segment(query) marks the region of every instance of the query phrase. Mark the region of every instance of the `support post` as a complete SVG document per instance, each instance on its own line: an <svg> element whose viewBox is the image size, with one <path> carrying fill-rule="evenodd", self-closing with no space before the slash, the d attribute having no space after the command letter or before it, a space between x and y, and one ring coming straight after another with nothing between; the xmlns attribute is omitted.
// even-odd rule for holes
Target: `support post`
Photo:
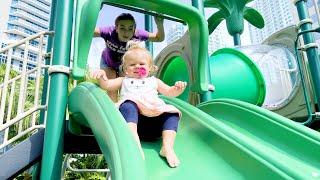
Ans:
<svg viewBox="0 0 320 180"><path fill-rule="evenodd" d="M205 12L204 14L204 5L202 0L192 0L192 6L197 8L202 15L204 16ZM200 102L204 102L210 100L211 98L211 93L213 92L209 92L210 91L200 94ZM209 82L207 83L211 83L210 72L210 68L208 68L209 72L207 73L208 77L207 78ZM208 54L207 66L209 66L209 56ZM209 34L208 35L209 37Z"/></svg>
<svg viewBox="0 0 320 180"><path fill-rule="evenodd" d="M44 140L43 152L41 166L41 180L52 180L61 179L61 171L63 152L63 146L65 122L65 118L67 102L68 88L68 74L61 72L55 72L50 75L51 79L48 106L48 117L46 123L46 128ZM60 65L69 67L72 28L73 4L73 0L57 0L56 8L57 8L55 23L54 51L52 65Z"/></svg>
<svg viewBox="0 0 320 180"><path fill-rule="evenodd" d="M240 35L241 34L237 33L233 35L234 45L235 46L240 46L241 44L241 40Z"/></svg>
<svg viewBox="0 0 320 180"><path fill-rule="evenodd" d="M153 29L152 16L145 14L145 30L150 31L148 32L153 32ZM146 41L146 46L149 51L149 53L150 51L152 55L153 53L153 43L149 41Z"/></svg>
<svg viewBox="0 0 320 180"><path fill-rule="evenodd" d="M318 111L320 108L320 63L319 58L318 51L317 47L309 47L306 51L310 70L312 78L311 77L313 84L313 89L315 93ZM309 19L309 16L306 1L304 0L295 0L295 4L297 8L298 14L300 21L304 21L307 23L302 24L299 28L303 31L312 29L311 22L307 21L305 21ZM312 33L304 33L303 36L304 44L306 45L315 42L314 37Z"/></svg>

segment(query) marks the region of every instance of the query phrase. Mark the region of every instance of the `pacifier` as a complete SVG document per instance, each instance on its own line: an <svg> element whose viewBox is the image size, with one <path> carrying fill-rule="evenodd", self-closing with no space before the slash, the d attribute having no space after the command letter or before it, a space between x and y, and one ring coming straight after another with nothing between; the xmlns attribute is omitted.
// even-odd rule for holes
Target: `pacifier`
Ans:
<svg viewBox="0 0 320 180"><path fill-rule="evenodd" d="M142 77L140 78L145 77L147 76L147 72L146 68L142 67L138 68L138 72L137 70L139 77Z"/></svg>

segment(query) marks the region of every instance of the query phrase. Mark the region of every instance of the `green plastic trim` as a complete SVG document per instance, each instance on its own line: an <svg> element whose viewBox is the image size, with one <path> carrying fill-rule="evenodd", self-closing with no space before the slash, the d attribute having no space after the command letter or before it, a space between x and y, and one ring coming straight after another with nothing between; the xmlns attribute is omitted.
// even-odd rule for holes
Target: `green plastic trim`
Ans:
<svg viewBox="0 0 320 180"><path fill-rule="evenodd" d="M72 75L75 80L81 80L85 77L87 65L87 60L90 47L96 23L100 8L101 4L101 0L89 1L91 0L76 0L76 15L75 20L74 43L74 49L73 66Z"/></svg>
<svg viewBox="0 0 320 180"><path fill-rule="evenodd" d="M141 180L146 179L146 173L144 167L144 163L138 147L131 132L129 130L120 112L119 112L114 104L102 89L92 83L84 82L86 83L81 83L74 89L72 91L69 97L69 109L72 120L84 126L90 127L105 157L112 174L112 179L125 180Z"/></svg>

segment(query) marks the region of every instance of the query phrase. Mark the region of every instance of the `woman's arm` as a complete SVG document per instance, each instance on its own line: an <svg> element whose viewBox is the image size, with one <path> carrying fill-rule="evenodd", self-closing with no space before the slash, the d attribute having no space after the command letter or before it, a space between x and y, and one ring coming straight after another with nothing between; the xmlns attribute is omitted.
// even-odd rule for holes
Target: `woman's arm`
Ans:
<svg viewBox="0 0 320 180"><path fill-rule="evenodd" d="M99 85L100 87L105 90L111 91L115 91L120 89L123 81L124 77L119 77L115 79L109 79L101 77L98 79Z"/></svg>
<svg viewBox="0 0 320 180"><path fill-rule="evenodd" d="M163 23L164 22L163 18L157 17L154 18L157 26L157 32L149 32L148 36L148 40L154 42L160 42L164 40L165 38L164 28Z"/></svg>
<svg viewBox="0 0 320 180"><path fill-rule="evenodd" d="M100 28L97 27L96 29L95 27L94 34L93 36L96 37L100 37Z"/></svg>
<svg viewBox="0 0 320 180"><path fill-rule="evenodd" d="M178 81L176 82L174 86L169 86L159 79L157 79L158 85L158 92L166 96L172 97L176 97L183 93L183 91L184 91L187 84L186 82Z"/></svg>

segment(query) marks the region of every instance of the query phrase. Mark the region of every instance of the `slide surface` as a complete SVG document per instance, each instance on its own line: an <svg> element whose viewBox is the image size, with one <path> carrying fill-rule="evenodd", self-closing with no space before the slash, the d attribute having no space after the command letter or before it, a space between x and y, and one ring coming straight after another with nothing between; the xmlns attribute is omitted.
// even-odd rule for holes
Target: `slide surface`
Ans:
<svg viewBox="0 0 320 180"><path fill-rule="evenodd" d="M182 111L182 117L178 131L175 147L176 152L181 161L181 165L177 168L169 168L165 160L158 155L160 148L161 142L143 142L143 149L145 153L146 160L144 161L137 157L139 153L137 147L130 141L134 141L126 127L125 123L120 114L106 95L97 87L88 83L82 83L70 95L70 110L74 119L84 125L91 127L108 162L113 173L113 179L150 179L154 180L175 179L320 179L320 138L317 133L294 122L258 107L245 103L226 99L207 102L195 107L178 99L164 98L167 102L176 106ZM86 108L78 108L84 104ZM114 124L113 128L108 125L108 124ZM140 172L135 174L132 170ZM107 127L111 132L107 133Z"/></svg>

